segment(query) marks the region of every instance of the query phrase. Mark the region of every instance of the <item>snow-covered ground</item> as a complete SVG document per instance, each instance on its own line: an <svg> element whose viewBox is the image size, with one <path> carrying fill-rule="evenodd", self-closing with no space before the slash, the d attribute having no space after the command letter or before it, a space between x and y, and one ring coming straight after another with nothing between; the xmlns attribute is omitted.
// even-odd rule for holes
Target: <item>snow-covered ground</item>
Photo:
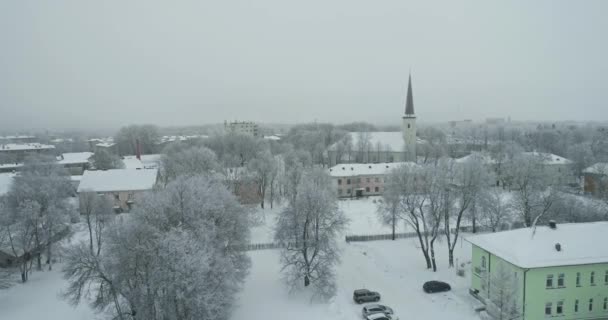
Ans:
<svg viewBox="0 0 608 320"><path fill-rule="evenodd" d="M338 203L340 208L345 214L350 221L348 226L344 233L347 235L361 235L384 234L392 233L390 226L384 225L378 219L376 201L381 197L370 197L353 200L340 200ZM284 207L282 204L271 209L258 210L257 215L260 220L260 224L251 228L251 243L264 243L273 242L274 227L277 216ZM414 230L406 228L406 224L402 222L396 227L396 232L405 232Z"/></svg>
<svg viewBox="0 0 608 320"><path fill-rule="evenodd" d="M445 244L439 244L439 270L436 274L426 269L424 262L414 239L351 243L342 243L342 262L337 269L338 294L332 301L326 304L312 303L305 293L290 295L281 279L279 260L279 250L253 251L249 253L253 264L245 286L239 297L238 306L232 320L274 319L307 320L311 319L326 320L360 319L362 306L354 303L352 299L353 289L366 288L380 292L382 296L381 303L391 306L401 319L452 320L479 319L473 310L474 299L468 295L469 279L469 270L464 278L456 276L454 269L447 268L447 250ZM452 285L452 292L430 295L422 291L422 283L429 280L444 280ZM470 260L470 244L463 242L457 246L456 256L459 262L466 262Z"/></svg>

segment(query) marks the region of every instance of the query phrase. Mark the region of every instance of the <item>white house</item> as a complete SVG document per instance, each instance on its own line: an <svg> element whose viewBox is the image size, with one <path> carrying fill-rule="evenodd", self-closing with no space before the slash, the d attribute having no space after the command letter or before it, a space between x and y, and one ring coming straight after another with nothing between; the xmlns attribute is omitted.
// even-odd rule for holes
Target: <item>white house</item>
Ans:
<svg viewBox="0 0 608 320"><path fill-rule="evenodd" d="M355 197L379 195L385 190L386 175L393 169L406 165L415 166L416 164L412 162L395 162L393 163L359 163L339 164L334 166L329 169L329 174L332 178L334 188L336 188L339 197Z"/></svg>
<svg viewBox="0 0 608 320"><path fill-rule="evenodd" d="M92 192L108 197L113 203L114 209L118 212L129 211L134 204L141 198L142 194L153 189L157 181L158 173L157 169L115 169L111 170L85 171L82 177L79 185L77 191L81 200L85 193Z"/></svg>

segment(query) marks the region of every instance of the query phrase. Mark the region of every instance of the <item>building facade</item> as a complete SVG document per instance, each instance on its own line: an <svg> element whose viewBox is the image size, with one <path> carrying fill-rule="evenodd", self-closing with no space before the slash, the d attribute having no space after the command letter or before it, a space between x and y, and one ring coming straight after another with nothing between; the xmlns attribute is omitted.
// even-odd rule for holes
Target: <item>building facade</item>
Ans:
<svg viewBox="0 0 608 320"><path fill-rule="evenodd" d="M583 191L588 194L599 196L604 196L608 195L608 163L597 163L583 170L583 177L584 181L583 186Z"/></svg>
<svg viewBox="0 0 608 320"><path fill-rule="evenodd" d="M535 230L528 228L470 237L466 239L472 244L471 281L470 293L485 304L487 312L491 315L506 311L510 319L536 320L555 318L567 320L582 319L608 319L608 248L596 241L608 233L608 221L594 223L568 224L549 226L539 226Z"/></svg>
<svg viewBox="0 0 608 320"><path fill-rule="evenodd" d="M334 166L329 169L329 173L332 178L334 188L337 190L338 197L343 198L356 198L366 196L370 196L381 195L385 189L386 176L391 170L404 165L416 165L412 162L398 162L394 163L382 163L366 164L362 163L348 164L341 164Z"/></svg>
<svg viewBox="0 0 608 320"><path fill-rule="evenodd" d="M259 137L259 127L256 123L244 121L240 122L239 121L229 122L225 121L224 126L225 132L230 133L247 135L255 137Z"/></svg>

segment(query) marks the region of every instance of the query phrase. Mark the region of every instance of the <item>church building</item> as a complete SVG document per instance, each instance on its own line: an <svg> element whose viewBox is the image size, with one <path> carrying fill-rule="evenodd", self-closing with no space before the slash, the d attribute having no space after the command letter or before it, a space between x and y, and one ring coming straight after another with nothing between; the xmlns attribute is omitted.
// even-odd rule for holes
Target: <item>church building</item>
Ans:
<svg viewBox="0 0 608 320"><path fill-rule="evenodd" d="M409 77L406 101L405 106L405 112L402 117L402 132L351 132L343 139L332 145L328 149L328 154L330 165L334 165L342 163L381 163L404 162L416 162L416 144L420 142L416 136L416 119L414 108L411 75Z"/></svg>

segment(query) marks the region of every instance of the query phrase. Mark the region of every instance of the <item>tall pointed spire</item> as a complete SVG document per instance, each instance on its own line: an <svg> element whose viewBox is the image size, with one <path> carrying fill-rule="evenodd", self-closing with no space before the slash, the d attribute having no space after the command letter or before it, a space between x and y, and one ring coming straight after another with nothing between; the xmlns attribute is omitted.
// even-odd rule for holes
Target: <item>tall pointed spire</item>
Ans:
<svg viewBox="0 0 608 320"><path fill-rule="evenodd" d="M408 86L406 102L405 115L408 116L414 116L414 107L412 90L411 77L411 73L410 73L408 82Z"/></svg>

